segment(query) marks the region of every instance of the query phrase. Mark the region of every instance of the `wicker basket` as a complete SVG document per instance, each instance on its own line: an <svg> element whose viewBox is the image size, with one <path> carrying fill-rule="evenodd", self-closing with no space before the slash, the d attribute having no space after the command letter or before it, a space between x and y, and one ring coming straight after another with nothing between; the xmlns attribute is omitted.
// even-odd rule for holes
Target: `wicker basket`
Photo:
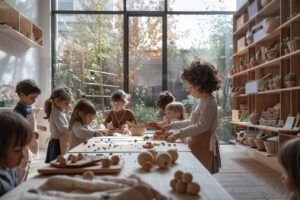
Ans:
<svg viewBox="0 0 300 200"><path fill-rule="evenodd" d="M265 144L264 146L263 140L258 139L254 139L254 142L258 150L263 151L267 150L265 148Z"/></svg>
<svg viewBox="0 0 300 200"><path fill-rule="evenodd" d="M254 142L254 138L249 138L248 136L247 140L248 144L251 148L256 148L256 146Z"/></svg>
<svg viewBox="0 0 300 200"><path fill-rule="evenodd" d="M265 141L263 142L266 149L267 153L272 154L277 154L278 150L278 143L273 141Z"/></svg>

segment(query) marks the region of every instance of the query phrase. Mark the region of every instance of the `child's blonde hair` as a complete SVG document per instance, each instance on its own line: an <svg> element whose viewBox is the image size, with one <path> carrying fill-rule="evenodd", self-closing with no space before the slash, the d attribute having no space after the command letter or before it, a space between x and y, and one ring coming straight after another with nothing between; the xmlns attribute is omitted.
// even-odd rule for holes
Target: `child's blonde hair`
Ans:
<svg viewBox="0 0 300 200"><path fill-rule="evenodd" d="M78 121L82 123L83 123L82 119L79 115L79 112L82 112L83 114L84 115L91 114L95 115L96 113L96 109L93 103L90 101L86 99L83 98L77 102L73 110L70 121L69 122L69 130L71 130L74 123Z"/></svg>
<svg viewBox="0 0 300 200"><path fill-rule="evenodd" d="M51 115L52 105L53 104L55 99L58 99L58 101L63 101L68 100L69 102L72 98L72 94L71 91L67 88L58 88L53 90L51 95L45 102L44 108L46 115L44 118L45 119L49 119L50 115Z"/></svg>
<svg viewBox="0 0 300 200"><path fill-rule="evenodd" d="M9 158L7 156L9 147L11 146L18 147L24 147L30 142L32 137L33 137L33 132L26 119L19 114L14 112L7 112L1 111L0 114L0 128L1 132L0 137L0 166L6 165L5 164Z"/></svg>
<svg viewBox="0 0 300 200"><path fill-rule="evenodd" d="M185 118L185 112L184 105L180 102L172 102L168 104L167 104L165 108L167 110L171 110L175 112L180 113L179 121L180 120L186 119Z"/></svg>
<svg viewBox="0 0 300 200"><path fill-rule="evenodd" d="M293 194L293 198L291 199L300 199L300 138L293 138L295 139L291 139L285 143L283 145L280 150L278 155L278 159L287 174L289 180L291 184L294 189Z"/></svg>

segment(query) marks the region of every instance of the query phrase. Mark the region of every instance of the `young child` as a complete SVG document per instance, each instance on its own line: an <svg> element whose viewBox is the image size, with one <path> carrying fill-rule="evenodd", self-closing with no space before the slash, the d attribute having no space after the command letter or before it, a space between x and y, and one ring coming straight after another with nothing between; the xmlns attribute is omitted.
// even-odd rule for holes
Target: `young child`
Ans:
<svg viewBox="0 0 300 200"><path fill-rule="evenodd" d="M1 132L0 137L0 191L0 197L7 192L16 187L19 183L17 176L15 167L19 165L24 157L23 151L31 140L33 134L31 128L26 120L20 115L16 113L10 112L0 112L0 128Z"/></svg>
<svg viewBox="0 0 300 200"><path fill-rule="evenodd" d="M189 92L194 98L198 99L197 103L193 109L190 119L172 123L169 125L163 127L164 132L175 128L173 133L167 139L168 142L174 142L178 139L185 139L186 137L190 137L188 144L192 152L211 173L217 173L220 167L219 143L215 133L217 127L218 119L217 103L212 93L220 88L220 80L217 72L212 65L198 61L194 61L190 66L183 71L181 78L188 86Z"/></svg>
<svg viewBox="0 0 300 200"><path fill-rule="evenodd" d="M185 112L184 105L180 102L170 102L165 108L165 115L162 121L163 122L157 122L157 126L158 126L162 127L171 123L172 122L180 121L185 119ZM153 139L156 140L166 140L168 136L168 134L165 134L162 130L158 130L153 136ZM147 121L146 124L147 125L148 125Z"/></svg>
<svg viewBox="0 0 300 200"><path fill-rule="evenodd" d="M106 118L104 122L105 127L109 129L122 129L122 126L128 122L136 124L136 120L134 115L132 111L126 108L129 103L129 97L131 97L122 90L117 90L112 93L111 99L112 103L112 110L108 113Z"/></svg>
<svg viewBox="0 0 300 200"><path fill-rule="evenodd" d="M31 105L35 103L36 98L40 95L41 91L39 87L34 80L27 79L19 82L16 86L16 92L19 97L19 101L15 107L13 112L16 112L20 114L25 118L26 118L30 125L34 134L34 136L31 141L28 145L28 148L25 148L25 157L21 164L17 167L17 172L20 182L22 182L27 179L27 176L30 165L31 160L35 158L38 154L38 135L36 132L36 123L35 119L34 112Z"/></svg>
<svg viewBox="0 0 300 200"><path fill-rule="evenodd" d="M49 142L46 157L46 164L57 158L58 155L65 153L68 147L69 139L69 128L68 121L64 112L65 112L72 98L72 95L69 89L65 88L60 88L53 90L50 98L45 101L45 105L44 107L46 115L44 118L49 120L51 136L49 137L51 138Z"/></svg>
<svg viewBox="0 0 300 200"><path fill-rule="evenodd" d="M282 175L282 180L283 182L292 193L291 200L299 200L300 198L300 145L300 138L295 138L288 141L281 147L278 155L278 159L284 170L284 172Z"/></svg>
<svg viewBox="0 0 300 200"><path fill-rule="evenodd" d="M92 102L86 99L82 99L77 102L77 103L74 108L69 123L69 128L71 135L70 141L70 145L69 149L71 149L84 142L84 141L93 137L103 136L105 134L105 130L97 130L89 128L88 126L92 121L96 114L96 109Z"/></svg>
<svg viewBox="0 0 300 200"><path fill-rule="evenodd" d="M165 109L166 105L168 105L170 103L175 101L175 97L168 91L164 91L162 92L161 92L157 100L156 105L158 109L158 110L155 114L155 116L154 116L157 121L161 121L165 115Z"/></svg>

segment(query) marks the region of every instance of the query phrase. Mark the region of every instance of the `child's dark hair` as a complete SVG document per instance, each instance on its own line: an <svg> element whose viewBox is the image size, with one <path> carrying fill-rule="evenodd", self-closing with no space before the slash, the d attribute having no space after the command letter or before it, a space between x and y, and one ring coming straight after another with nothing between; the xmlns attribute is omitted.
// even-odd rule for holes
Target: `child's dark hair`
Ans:
<svg viewBox="0 0 300 200"><path fill-rule="evenodd" d="M293 138L295 139L291 139L282 145L279 152L278 157L278 159L280 163L283 167L293 188L294 188L294 198L292 199L300 199L300 138Z"/></svg>
<svg viewBox="0 0 300 200"><path fill-rule="evenodd" d="M179 121L180 120L184 120L185 118L185 112L184 105L180 102L173 102L169 103L168 105L166 105L165 109L172 110L172 111L180 113Z"/></svg>
<svg viewBox="0 0 300 200"><path fill-rule="evenodd" d="M19 114L15 112L10 112L0 111L0 128L1 132L0 137L0 165L1 167L3 163L6 163L9 158L7 158L8 150L10 146L17 147L23 147L27 145L31 139L33 135L32 129L25 118Z"/></svg>
<svg viewBox="0 0 300 200"><path fill-rule="evenodd" d="M48 119L50 116L52 108L52 104L53 104L55 99L57 99L59 101L66 101L64 100L70 101L72 99L72 95L71 91L67 88L58 88L53 90L51 95L45 102L44 108L46 115L44 118L44 119Z"/></svg>
<svg viewBox="0 0 300 200"><path fill-rule="evenodd" d="M175 97L168 91L164 91L162 92L161 92L156 102L156 105L157 107L162 109L163 110L165 109L166 105L170 103L175 101Z"/></svg>
<svg viewBox="0 0 300 200"><path fill-rule="evenodd" d="M199 92L206 92L211 93L214 91L218 90L220 87L220 82L221 84L220 78L218 75L218 73L212 65L206 62L201 62L200 60L196 60L191 63L191 65L184 69L181 78L184 82L187 82L198 89Z"/></svg>
<svg viewBox="0 0 300 200"><path fill-rule="evenodd" d="M82 98L76 104L73 110L70 121L69 122L69 130L71 130L71 129L74 124L74 123L78 121L82 123L82 120L80 116L79 117L79 112L82 112L84 115L91 114L95 115L96 113L96 109L93 103L90 101L86 99Z"/></svg>
<svg viewBox="0 0 300 200"><path fill-rule="evenodd" d="M24 80L23 80L19 82L16 86L16 90L15 91L18 95L20 98L21 94L27 95L25 96L32 94L38 93L39 95L41 92L41 90L34 80L28 79Z"/></svg>
<svg viewBox="0 0 300 200"><path fill-rule="evenodd" d="M112 101L115 102L122 101L126 103L130 102L129 101L130 95L126 93L124 92L126 91L121 90L117 90L113 92L111 98Z"/></svg>

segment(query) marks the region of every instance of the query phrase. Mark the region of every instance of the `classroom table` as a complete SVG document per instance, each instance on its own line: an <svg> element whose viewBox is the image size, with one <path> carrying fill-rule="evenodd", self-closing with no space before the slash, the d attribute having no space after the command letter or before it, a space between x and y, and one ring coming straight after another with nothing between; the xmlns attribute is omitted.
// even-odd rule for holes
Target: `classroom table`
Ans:
<svg viewBox="0 0 300 200"><path fill-rule="evenodd" d="M141 151L132 149L132 152L121 151L115 151L87 152L83 151L81 152L87 155L94 156L100 154L106 156L118 155L125 161L122 170L115 176L122 177L126 177L132 174L139 176L142 180L164 195L176 200L196 199L207 200L230 200L234 199L230 195L215 179L207 170L193 155L190 151L186 150L178 151L178 160L168 169L160 169L156 166L149 172L144 171L137 162L137 158L140 152ZM179 194L171 190L171 188L169 184L170 180L174 178L174 173L178 170L185 172L190 172L193 176L193 181L199 183L201 188L200 194L196 196L187 194ZM23 192L33 188L37 188L47 180L50 175L39 175L22 184L5 195L0 199L5 199L9 200L21 198ZM102 141L115 141L116 143L120 143L132 141L145 141L141 138L110 137L102 137ZM83 143L72 149L83 149L84 145ZM91 141L98 141L100 138L92 138ZM167 148L169 143L165 141ZM175 144L181 146L186 144L179 144ZM170 143L172 145L175 143Z"/></svg>

